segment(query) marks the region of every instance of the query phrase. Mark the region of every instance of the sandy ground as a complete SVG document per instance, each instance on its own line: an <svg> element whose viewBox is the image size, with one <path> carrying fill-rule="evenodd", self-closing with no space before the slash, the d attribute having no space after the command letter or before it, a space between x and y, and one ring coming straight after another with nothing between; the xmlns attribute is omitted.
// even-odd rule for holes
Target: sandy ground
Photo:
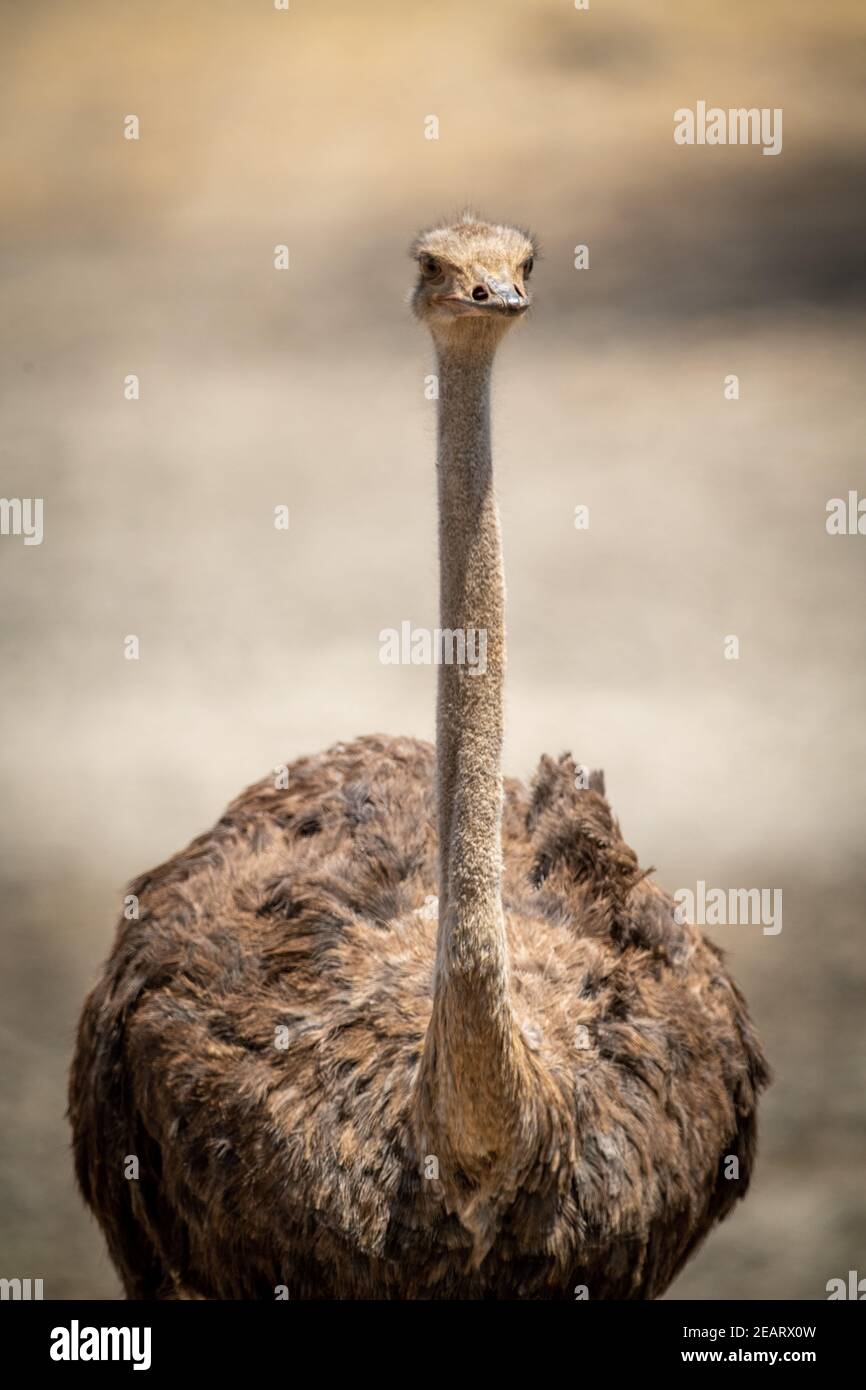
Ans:
<svg viewBox="0 0 866 1390"><path fill-rule="evenodd" d="M670 1292L674 1298L823 1298L827 1279L866 1268L863 903L865 538L826 535L826 500L866 487L863 451L863 198L850 177L866 141L852 98L866 27L853 6L729 6L629 4L583 16L548 2L461 7L295 6L290 17L229 4L149 5L146 24L110 5L4 7L9 80L0 87L3 162L12 211L2 230L0 493L45 498L45 543L1 537L0 858L4 967L0 989L0 1274L43 1277L47 1296L114 1297L119 1286L71 1183L64 1082L78 1008L109 944L124 882L211 824L237 789L294 755L370 729L432 735L433 672L379 663L381 628L435 624L434 406L423 397L430 350L402 301L411 275L404 248L418 226L470 199L488 214L530 222L544 241L535 311L504 349L496 387L495 432L509 591L508 771L527 777L545 749L602 766L627 836L670 889L707 884L783 890L783 932L772 937L749 925L713 929L751 1003L778 1078L764 1105L762 1159L749 1202L716 1233ZM671 112L699 97L785 107L785 151L674 149ZM122 116L141 113L142 141L122 141ZM575 243L591 245L591 271L572 270ZM275 243L291 245L291 271L271 268ZM441 140L424 142L423 118L439 113ZM140 376L141 400L122 399L126 374ZM123 659L126 635L140 637L141 661ZM271 524L278 503L292 510L288 533ZM590 530L574 530L575 505L590 506ZM723 399L727 374L740 376L740 400ZM739 636L740 660L724 660L727 635Z"/></svg>

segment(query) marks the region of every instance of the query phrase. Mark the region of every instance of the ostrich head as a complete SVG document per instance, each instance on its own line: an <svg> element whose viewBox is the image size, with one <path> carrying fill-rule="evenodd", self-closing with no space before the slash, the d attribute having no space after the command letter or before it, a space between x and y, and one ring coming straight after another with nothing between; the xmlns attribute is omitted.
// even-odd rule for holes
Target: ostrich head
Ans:
<svg viewBox="0 0 866 1390"><path fill-rule="evenodd" d="M468 345L477 340L498 340L512 321L523 315L531 301L528 283L537 249L530 235L512 227L489 224L466 212L456 224L436 227L420 234L411 247L411 254L418 264L419 276L410 300L416 316L428 325L435 338L453 344L460 340Z"/></svg>

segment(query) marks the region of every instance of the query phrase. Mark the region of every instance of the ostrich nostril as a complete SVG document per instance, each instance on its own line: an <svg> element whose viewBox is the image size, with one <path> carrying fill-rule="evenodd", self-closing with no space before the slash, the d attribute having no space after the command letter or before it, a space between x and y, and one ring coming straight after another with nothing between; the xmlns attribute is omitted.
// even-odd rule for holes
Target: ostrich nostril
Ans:
<svg viewBox="0 0 866 1390"><path fill-rule="evenodd" d="M479 285L472 290L472 299L479 302L486 301L489 297L489 293L483 286Z"/></svg>

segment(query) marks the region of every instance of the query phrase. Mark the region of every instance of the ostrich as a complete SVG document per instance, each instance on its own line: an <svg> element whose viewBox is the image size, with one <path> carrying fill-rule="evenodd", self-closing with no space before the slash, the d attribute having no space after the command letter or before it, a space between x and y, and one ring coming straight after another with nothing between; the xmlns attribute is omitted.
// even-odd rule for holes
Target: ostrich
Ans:
<svg viewBox="0 0 866 1390"><path fill-rule="evenodd" d="M644 1299L659 1296L703 1238L746 1191L754 1157L756 1100L769 1075L745 1005L715 946L675 916L672 900L641 871L606 801L601 773L583 776L570 755L542 758L530 788L502 776L504 593L499 523L492 482L488 394L497 344L529 305L534 246L527 234L466 216L418 236L413 309L433 335L439 373L438 487L441 629L487 633L485 671L446 661L438 666L437 744L373 734L292 763L285 787L268 778L242 792L211 831L132 885L140 916L119 926L113 951L84 1007L71 1075L70 1106L77 1176L130 1298L573 1298Z"/></svg>

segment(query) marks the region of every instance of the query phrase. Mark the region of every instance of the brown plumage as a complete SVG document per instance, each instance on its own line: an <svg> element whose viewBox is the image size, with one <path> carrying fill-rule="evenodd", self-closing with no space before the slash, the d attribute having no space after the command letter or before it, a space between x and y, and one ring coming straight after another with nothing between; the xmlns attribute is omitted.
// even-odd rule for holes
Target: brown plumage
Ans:
<svg viewBox="0 0 866 1390"><path fill-rule="evenodd" d="M593 1298L654 1298L748 1186L755 1145L755 1105L768 1073L743 1003L716 950L694 927L676 923L672 901L641 872L609 809L599 773L585 787L572 758L542 759L530 791L500 775L504 594L490 466L487 389L495 346L510 317L526 308L530 244L521 233L467 219L419 238L415 308L434 333L442 388L439 461L443 627L487 632L487 672L440 666L437 748L411 739L369 736L291 764L285 789L268 778L241 794L212 831L130 887L141 903L139 921L121 921L114 950L83 1012L69 1095L77 1173L130 1297L273 1298L281 1285L294 1297L573 1298L579 1285ZM138 1180L125 1177L125 1160L139 1158ZM725 1176L729 1157L738 1159L738 1178Z"/></svg>

